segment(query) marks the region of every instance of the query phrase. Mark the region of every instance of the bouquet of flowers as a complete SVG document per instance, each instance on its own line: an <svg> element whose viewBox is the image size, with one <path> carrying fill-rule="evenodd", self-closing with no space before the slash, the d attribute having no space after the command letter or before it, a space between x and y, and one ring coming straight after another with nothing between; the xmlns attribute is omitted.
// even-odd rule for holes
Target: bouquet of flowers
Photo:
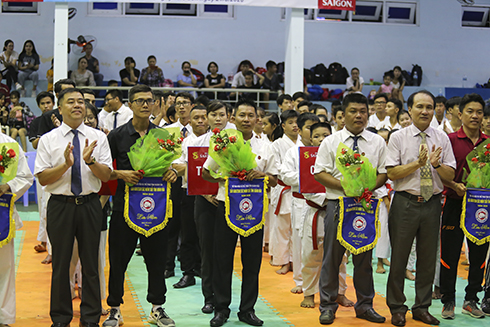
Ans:
<svg viewBox="0 0 490 327"><path fill-rule="evenodd" d="M0 184L4 184L16 177L17 172L18 162L18 157L17 153L19 152L19 147L17 143L2 143L0 151Z"/></svg>
<svg viewBox="0 0 490 327"><path fill-rule="evenodd" d="M183 138L175 133L173 134L165 129L156 128L151 130L145 137L135 143L130 149L128 156L133 169L142 173L147 177L159 177L164 175L174 160L181 156L182 150L181 146Z"/></svg>
<svg viewBox="0 0 490 327"><path fill-rule="evenodd" d="M208 149L209 154L216 162L220 167L218 172L210 172L214 178L237 177L241 180L245 180L247 172L253 169L257 166L255 159L256 155L252 151L250 141L245 142L242 133L233 129L229 129L221 131L216 127L213 131L214 135L211 136L209 150Z"/></svg>
<svg viewBox="0 0 490 327"><path fill-rule="evenodd" d="M476 147L466 157L468 165L470 172L465 169L466 180L468 188L490 188L490 139L488 139Z"/></svg>
<svg viewBox="0 0 490 327"><path fill-rule="evenodd" d="M347 196L352 197L358 197L362 203L363 207L367 210L371 208L371 203L372 191L376 185L376 170L368 160L364 153L355 152L344 144L340 142L336 156L336 162L338 170L342 173L341 184Z"/></svg>

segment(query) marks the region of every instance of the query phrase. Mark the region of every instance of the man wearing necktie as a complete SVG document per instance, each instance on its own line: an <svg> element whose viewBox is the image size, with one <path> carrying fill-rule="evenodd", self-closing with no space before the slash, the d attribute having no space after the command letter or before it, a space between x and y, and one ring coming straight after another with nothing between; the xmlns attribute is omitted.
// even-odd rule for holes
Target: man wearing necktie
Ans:
<svg viewBox="0 0 490 327"><path fill-rule="evenodd" d="M434 278L441 212L441 194L443 190L443 181L452 181L455 175L456 162L448 136L443 132L429 126L434 114L435 98L430 92L423 90L412 94L407 101L408 109L413 121L412 125L393 134L390 138L386 163L388 178L393 181L395 193L389 214L388 224L392 251L391 264L387 287L387 302L392 315L392 324L396 326L404 326L406 322L405 314L408 308L405 304L406 298L404 294L405 271L414 238L416 238L417 254L416 278L415 283L416 298L411 310L413 318L427 324L438 325L439 321L428 312L432 297L432 283Z"/></svg>
<svg viewBox="0 0 490 327"><path fill-rule="evenodd" d="M364 153L371 163L377 170L376 189L384 185L386 178L385 162L386 158L386 145L384 139L380 136L365 130L368 119L368 100L363 94L351 93L344 98L342 106L345 116L345 127L341 130L325 139L319 148L314 170L315 179L326 187L326 215L324 219L324 250L320 278L320 324L333 324L338 306L337 302L339 285L339 268L346 250L337 239L337 231L339 220L339 197L346 195L339 179L343 177L336 164L336 155L339 144L342 143L359 153ZM354 270L354 279L357 301L354 307L357 318L363 319L377 323L382 323L386 320L373 309L374 288L372 268L372 250L353 256Z"/></svg>
<svg viewBox="0 0 490 327"><path fill-rule="evenodd" d="M112 169L112 160L107 139L104 133L83 124L86 111L82 92L75 88L69 88L59 93L59 109L63 119L61 126L44 135L40 138L35 167L35 173L41 185L46 186L46 191L52 194L47 205L47 231L52 244L52 272L50 313L53 327L63 327L68 326L73 316L69 269L73 248L74 238L78 241L79 256L82 264L83 288L82 301L80 307L80 327L98 327L101 311L101 304L98 269L99 242L101 229L102 209L97 193L101 186L101 181L108 182Z"/></svg>

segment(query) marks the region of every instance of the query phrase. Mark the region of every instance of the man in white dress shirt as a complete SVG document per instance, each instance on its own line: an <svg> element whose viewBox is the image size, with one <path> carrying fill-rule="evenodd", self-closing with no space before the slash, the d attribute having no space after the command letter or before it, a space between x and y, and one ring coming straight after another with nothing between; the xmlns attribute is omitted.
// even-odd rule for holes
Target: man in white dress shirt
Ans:
<svg viewBox="0 0 490 327"><path fill-rule="evenodd" d="M15 282L15 266L14 243L13 239L0 248L0 326L4 326L15 323L16 307ZM17 195L17 198L21 197L29 188L33 182L33 177L26 160L24 153L19 146L17 174L15 178L5 184L0 185L0 196L6 193L13 193ZM15 206L14 205L13 217L15 221L15 228L20 229L23 225ZM4 134L0 134L0 144L5 143L15 143L16 141Z"/></svg>
<svg viewBox="0 0 490 327"><path fill-rule="evenodd" d="M79 245L79 254L82 266L83 282L84 289L80 309L80 327L97 327L101 313L101 304L98 269L98 258L102 213L102 209L97 192L101 189L101 181L108 182L112 169L112 160L106 136L103 132L88 127L83 123L86 110L82 92L74 87L59 92L59 109L63 119L61 126L44 135L40 138L35 167L35 173L41 185L46 185L46 191L52 194L47 205L47 230L52 246L53 267L51 289L51 301L50 314L54 327L64 327L69 325L73 315L70 285L69 266L72 255L73 244L75 237Z"/></svg>
<svg viewBox="0 0 490 327"><path fill-rule="evenodd" d="M106 116L102 127L110 131L116 128L125 124L133 117L133 113L130 108L123 104L123 95L121 91L117 89L109 91L105 97L106 105L110 108L110 112ZM105 110L101 111L102 114Z"/></svg>
<svg viewBox="0 0 490 327"><path fill-rule="evenodd" d="M337 300L339 287L339 268L346 250L337 239L339 202L338 198L346 195L340 181L342 175L336 164L336 155L339 144L343 143L349 147L364 153L371 163L377 170L376 189L384 185L386 178L385 162L386 158L386 145L384 139L380 136L365 130L368 117L368 100L363 94L352 93L345 97L342 104L345 115L345 128L325 139L320 146L318 152L314 170L316 180L326 187L326 195L327 203L325 220L324 251L320 279L320 324L333 324L338 306ZM353 256L354 270L354 279L357 301L354 307L358 318L378 323L382 323L386 320L373 309L374 288L372 270L372 250Z"/></svg>

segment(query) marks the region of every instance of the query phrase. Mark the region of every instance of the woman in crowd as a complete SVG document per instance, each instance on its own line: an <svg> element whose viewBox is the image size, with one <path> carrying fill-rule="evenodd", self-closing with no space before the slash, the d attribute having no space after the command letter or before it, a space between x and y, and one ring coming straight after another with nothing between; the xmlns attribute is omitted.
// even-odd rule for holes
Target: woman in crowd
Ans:
<svg viewBox="0 0 490 327"><path fill-rule="evenodd" d="M27 152L27 140L26 138L28 126L28 118L30 122L34 118L35 118L29 107L23 102L19 102L20 98L20 93L17 91L11 91L11 103L8 108L9 108L9 113L8 124L10 128L11 137L15 140L17 136L19 136L24 152Z"/></svg>
<svg viewBox="0 0 490 327"><path fill-rule="evenodd" d="M267 137L267 138L271 143L280 138L283 136L283 130L281 126L279 116L275 113L267 113L262 119L263 133L268 136Z"/></svg>
<svg viewBox="0 0 490 327"><path fill-rule="evenodd" d="M192 74L190 62L186 61L185 60L182 64L182 66L183 74L178 75L177 80L178 85L182 87L196 87L197 85L197 81L196 76Z"/></svg>
<svg viewBox="0 0 490 327"><path fill-rule="evenodd" d="M405 81L402 74L402 70L400 66L395 66L393 69L393 76L391 84L393 85L393 87L392 96L399 99L400 101L404 102L404 100L402 92L404 88L405 84Z"/></svg>
<svg viewBox="0 0 490 327"><path fill-rule="evenodd" d="M31 97L36 97L37 95L36 91L39 78L38 71L40 63L39 55L38 55L34 44L32 40L26 40L23 46L23 49L19 56L17 63L19 71L18 76L18 80L20 85L23 90L21 92L21 97L25 96L25 80L33 80L33 86L32 90Z"/></svg>
<svg viewBox="0 0 490 327"><path fill-rule="evenodd" d="M207 75L204 81L205 88L225 88L226 80L222 74L218 74L219 67L215 61L209 63L207 69L210 74ZM222 92L217 93L217 98L221 100L226 99L226 94ZM215 99L215 94L212 92L206 92L205 95L211 99Z"/></svg>
<svg viewBox="0 0 490 327"><path fill-rule="evenodd" d="M1 128L3 133L10 135L8 125L8 110L6 100L6 96L4 93L0 92L0 122Z"/></svg>
<svg viewBox="0 0 490 327"><path fill-rule="evenodd" d="M5 41L2 54L0 52L0 72L6 80L8 86L11 91L12 87L12 84L14 84L16 88L20 90L22 87L18 82L17 66L17 62L19 55L14 49L14 44L12 40L9 39Z"/></svg>
<svg viewBox="0 0 490 327"><path fill-rule="evenodd" d="M151 87L159 87L164 81L164 75L162 69L156 66L157 61L155 55L150 55L147 60L148 66L142 70L141 75L140 82L147 85Z"/></svg>
<svg viewBox="0 0 490 327"><path fill-rule="evenodd" d="M136 85L138 80L140 76L140 72L139 70L135 68L136 64L135 60L131 57L126 57L124 61L125 67L124 69L120 70L119 74L121 79L122 86L132 86Z"/></svg>
<svg viewBox="0 0 490 327"><path fill-rule="evenodd" d="M88 65L88 61L85 57L81 57L78 61L78 66L77 70L72 71L71 76L70 74L70 79L74 81L77 87L90 86L96 86L96 84L93 73L89 70L87 69Z"/></svg>

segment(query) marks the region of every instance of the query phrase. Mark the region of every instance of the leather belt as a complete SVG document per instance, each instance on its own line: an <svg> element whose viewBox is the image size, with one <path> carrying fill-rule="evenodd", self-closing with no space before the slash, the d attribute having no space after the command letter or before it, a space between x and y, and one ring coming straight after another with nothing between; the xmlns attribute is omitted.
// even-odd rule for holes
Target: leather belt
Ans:
<svg viewBox="0 0 490 327"><path fill-rule="evenodd" d="M278 185L280 185L284 187L281 192L279 196L278 205L277 203L276 209L274 213L276 216L279 215L283 196L286 191L291 189L291 186L286 185L283 181L279 180L278 181Z"/></svg>
<svg viewBox="0 0 490 327"><path fill-rule="evenodd" d="M441 195L441 193L435 194L427 201L421 196L415 195L413 195L405 191L396 191L395 194L398 194L410 200L415 202L422 203L428 202L435 198L436 198Z"/></svg>
<svg viewBox="0 0 490 327"><path fill-rule="evenodd" d="M317 233L317 222L320 211L325 210L326 210L326 206L324 207L320 206L314 202L309 200L306 200L306 202L309 206L314 208L317 209L317 210L313 217L312 226L312 236L313 248L314 250L318 250Z"/></svg>
<svg viewBox="0 0 490 327"><path fill-rule="evenodd" d="M82 205L89 202L94 199L98 199L100 196L96 193L90 193L92 194L76 196L55 195L54 194L49 197L60 202L73 203L77 205Z"/></svg>

